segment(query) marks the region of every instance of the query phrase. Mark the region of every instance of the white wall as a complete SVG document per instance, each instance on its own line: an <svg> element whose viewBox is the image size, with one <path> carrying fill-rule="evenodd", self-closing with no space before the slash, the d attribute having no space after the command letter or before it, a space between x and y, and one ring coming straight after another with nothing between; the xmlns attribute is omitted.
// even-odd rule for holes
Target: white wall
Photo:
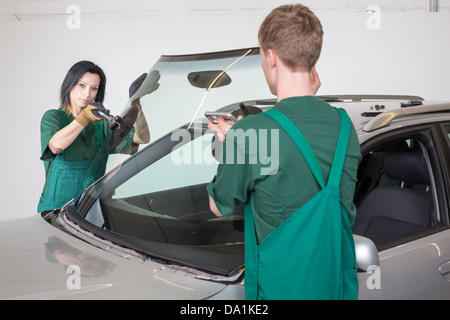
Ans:
<svg viewBox="0 0 450 320"><path fill-rule="evenodd" d="M114 113L119 113L127 100L129 84L140 74L147 71L161 54L202 52L253 46L257 46L256 36L259 25L266 14L283 1L173 1L169 7L168 1L152 1L160 9L152 11L148 4L146 13L134 9L124 10L124 2L144 8L145 1L96 1L120 6L111 14L83 14L83 4L95 13L95 8L87 6L90 1L59 1L58 13L46 14L53 6L39 11L37 5L51 1L1 1L0 6L0 107L1 113L0 134L4 141L0 163L0 220L36 214L37 203L44 181L43 165L40 159L39 121L45 110L57 107L59 87L69 67L81 59L89 59L99 64L107 74L108 80L105 104ZM318 1L323 7L316 11L324 26L325 38L323 53L318 65L322 83L320 94L376 93L420 95L427 99L450 100L450 66L449 51L450 12L427 13L428 2L408 1L417 5L409 9L381 10L380 29L370 30L366 24L371 15L364 12L370 2L360 1L358 8L349 9L352 1ZM82 10L80 29L70 30L66 24L68 16L64 9L77 2ZM203 9L208 3L215 3L218 8ZM377 1L399 6L400 1ZM225 3L234 4L238 8L224 7ZM265 7L257 9L257 3L263 3ZM331 3L339 8L325 7ZM189 3L196 8L190 10Z"/></svg>

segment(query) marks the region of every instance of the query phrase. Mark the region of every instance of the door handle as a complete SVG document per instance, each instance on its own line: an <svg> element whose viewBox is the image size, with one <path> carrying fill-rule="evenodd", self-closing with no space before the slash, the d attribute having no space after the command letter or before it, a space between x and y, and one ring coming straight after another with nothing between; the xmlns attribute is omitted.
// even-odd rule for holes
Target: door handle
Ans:
<svg viewBox="0 0 450 320"><path fill-rule="evenodd" d="M448 261L443 263L439 266L439 270L441 274L445 280L450 280L450 261Z"/></svg>

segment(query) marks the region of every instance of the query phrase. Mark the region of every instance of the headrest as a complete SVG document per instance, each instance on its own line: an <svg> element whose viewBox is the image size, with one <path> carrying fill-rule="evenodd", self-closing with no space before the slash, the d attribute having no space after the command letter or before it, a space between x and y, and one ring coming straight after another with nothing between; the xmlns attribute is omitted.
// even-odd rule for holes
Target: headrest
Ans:
<svg viewBox="0 0 450 320"><path fill-rule="evenodd" d="M429 184L430 182L427 165L421 149L396 149L398 150L393 150L387 153L384 163L385 174L391 179L424 184Z"/></svg>

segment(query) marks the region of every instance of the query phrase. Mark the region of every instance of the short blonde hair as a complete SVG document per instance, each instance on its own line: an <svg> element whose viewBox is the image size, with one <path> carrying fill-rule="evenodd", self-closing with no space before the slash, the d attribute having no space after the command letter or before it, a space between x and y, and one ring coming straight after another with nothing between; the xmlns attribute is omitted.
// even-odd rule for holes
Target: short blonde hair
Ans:
<svg viewBox="0 0 450 320"><path fill-rule="evenodd" d="M321 22L309 8L300 4L283 5L273 10L264 20L259 29L258 38L261 48L266 54L269 49L273 49L288 68L293 71L310 71L314 66L318 60L322 49L323 33Z"/></svg>

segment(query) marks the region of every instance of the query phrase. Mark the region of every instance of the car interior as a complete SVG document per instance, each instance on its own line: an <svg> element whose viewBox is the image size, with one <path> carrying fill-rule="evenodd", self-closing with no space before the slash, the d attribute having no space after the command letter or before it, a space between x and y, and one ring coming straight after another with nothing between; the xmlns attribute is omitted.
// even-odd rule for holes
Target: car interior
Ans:
<svg viewBox="0 0 450 320"><path fill-rule="evenodd" d="M220 245L228 243L240 243L244 242L243 227L243 216L233 215L229 217L216 218L209 208L208 195L206 189L206 184L203 184L139 195L123 199L108 199L102 204L105 220L105 228L120 234L133 236L142 240L179 245Z"/></svg>
<svg viewBox="0 0 450 320"><path fill-rule="evenodd" d="M409 138L382 144L364 155L358 171L358 181L355 193L355 203L357 207L357 215L352 229L354 234L369 238L378 246L384 245L409 235L415 234L435 224L436 210L433 199L434 188L431 184L430 173L431 168L429 164L428 155L422 142L414 138Z"/></svg>

